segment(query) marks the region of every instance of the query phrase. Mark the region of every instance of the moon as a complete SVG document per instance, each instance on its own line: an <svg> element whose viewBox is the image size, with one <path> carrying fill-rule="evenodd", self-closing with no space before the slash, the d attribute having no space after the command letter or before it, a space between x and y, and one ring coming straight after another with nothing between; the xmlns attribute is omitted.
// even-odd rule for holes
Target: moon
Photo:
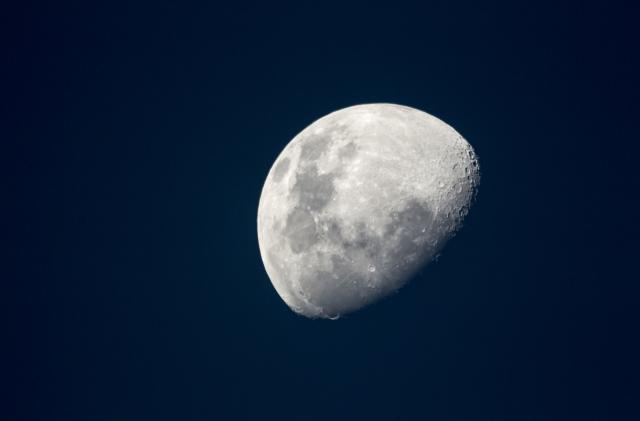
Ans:
<svg viewBox="0 0 640 421"><path fill-rule="evenodd" d="M351 106L324 116L304 129L282 151L269 171L259 201L257 223L259 248L266 271L275 289L285 303L295 312L306 317L335 319L374 303L398 290L435 257L460 227L475 197L480 178L478 160L471 145L450 126L430 114L407 106L379 103Z"/></svg>

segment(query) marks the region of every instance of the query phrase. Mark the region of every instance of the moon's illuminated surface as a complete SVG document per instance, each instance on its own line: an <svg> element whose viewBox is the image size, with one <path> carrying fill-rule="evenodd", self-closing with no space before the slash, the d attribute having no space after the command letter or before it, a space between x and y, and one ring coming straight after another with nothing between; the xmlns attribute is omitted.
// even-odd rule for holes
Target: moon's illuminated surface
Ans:
<svg viewBox="0 0 640 421"><path fill-rule="evenodd" d="M258 212L258 236L261 255L267 272L277 292L292 310L304 316L332 318L357 310L396 291L435 256L460 225L472 202L479 180L479 168L473 149L454 129L435 117L413 108L390 104L365 104L342 109L317 120L296 136L280 154L269 172L261 194Z"/></svg>

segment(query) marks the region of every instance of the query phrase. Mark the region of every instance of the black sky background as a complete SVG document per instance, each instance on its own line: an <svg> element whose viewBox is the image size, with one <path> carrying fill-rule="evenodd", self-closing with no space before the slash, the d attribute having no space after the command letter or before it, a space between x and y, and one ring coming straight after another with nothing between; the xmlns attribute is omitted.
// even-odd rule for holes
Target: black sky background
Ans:
<svg viewBox="0 0 640 421"><path fill-rule="evenodd" d="M221 4L156 1L100 4L91 2L14 5L3 13L2 147L4 271L2 305L1 420L222 420L241 419L310 420L630 420L638 416L638 247L637 14L629 3L541 2L385 2ZM256 232L256 211L262 183L276 156L291 138L314 120L336 109L366 102L392 102L420 108L451 124L476 148L483 173L478 199L461 232L446 247L440 259L396 296L336 322L303 319L290 311L274 291L260 261Z"/></svg>

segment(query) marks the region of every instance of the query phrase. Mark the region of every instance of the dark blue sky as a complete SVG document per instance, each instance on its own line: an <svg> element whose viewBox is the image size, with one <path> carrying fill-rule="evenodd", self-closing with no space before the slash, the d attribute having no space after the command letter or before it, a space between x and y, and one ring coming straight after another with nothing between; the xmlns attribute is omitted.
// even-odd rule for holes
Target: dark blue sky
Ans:
<svg viewBox="0 0 640 421"><path fill-rule="evenodd" d="M630 3L525 2L365 2L238 5L151 1L136 2L21 4L3 15L3 102L2 179L7 181L3 237L7 239L2 318L9 322L3 336L2 409L4 420L508 420L629 420L638 416L638 300L636 242L638 235L637 16ZM482 177L478 199L459 235L448 244L439 260L393 298L337 322L309 320L293 315L274 291L261 264L256 235L256 211L262 183L275 157L291 138L312 121L339 108L366 102L392 102L420 108L451 124L474 146L480 158Z"/></svg>

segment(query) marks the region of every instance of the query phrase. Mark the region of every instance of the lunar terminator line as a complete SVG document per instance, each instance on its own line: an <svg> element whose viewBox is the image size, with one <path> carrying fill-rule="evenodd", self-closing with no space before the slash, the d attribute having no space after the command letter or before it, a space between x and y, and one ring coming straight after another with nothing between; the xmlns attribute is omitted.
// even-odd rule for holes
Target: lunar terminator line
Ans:
<svg viewBox="0 0 640 421"><path fill-rule="evenodd" d="M478 163L472 147L452 128L437 118L413 108L392 104L365 104L339 110L316 121L296 136L278 156L268 175L261 194L258 212L258 238L261 255L267 272L278 294L293 311L308 317L336 318L375 302L399 289L437 254L449 238L459 229L476 193L480 177Z"/></svg>

